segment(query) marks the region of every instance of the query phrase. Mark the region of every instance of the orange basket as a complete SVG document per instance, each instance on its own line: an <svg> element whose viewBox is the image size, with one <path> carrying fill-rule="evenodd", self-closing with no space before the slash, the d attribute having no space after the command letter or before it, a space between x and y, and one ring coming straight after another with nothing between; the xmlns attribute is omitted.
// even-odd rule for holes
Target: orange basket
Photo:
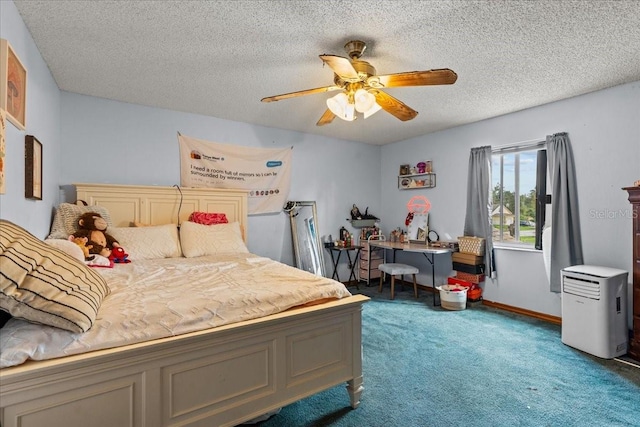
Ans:
<svg viewBox="0 0 640 427"><path fill-rule="evenodd" d="M482 288L478 287L471 287L467 292L467 298L470 300L477 300L481 298L482 296Z"/></svg>

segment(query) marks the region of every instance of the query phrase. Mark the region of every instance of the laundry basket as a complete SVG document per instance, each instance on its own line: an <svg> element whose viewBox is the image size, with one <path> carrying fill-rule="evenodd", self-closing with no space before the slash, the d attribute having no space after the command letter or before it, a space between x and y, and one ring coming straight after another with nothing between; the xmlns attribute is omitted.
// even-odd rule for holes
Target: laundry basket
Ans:
<svg viewBox="0 0 640 427"><path fill-rule="evenodd" d="M439 290L441 305L444 309L451 310L463 310L466 308L467 292L468 288L463 286L457 285L443 285L435 288Z"/></svg>

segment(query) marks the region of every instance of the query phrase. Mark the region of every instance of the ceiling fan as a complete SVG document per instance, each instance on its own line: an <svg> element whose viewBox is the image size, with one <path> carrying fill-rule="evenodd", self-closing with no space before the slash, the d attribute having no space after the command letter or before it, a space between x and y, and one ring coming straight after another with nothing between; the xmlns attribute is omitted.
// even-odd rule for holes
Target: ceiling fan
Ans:
<svg viewBox="0 0 640 427"><path fill-rule="evenodd" d="M349 58L333 55L319 55L320 59L334 71L334 85L326 86L262 98L261 102L271 102L300 96L333 91L341 91L337 95L327 99L327 109L315 125L320 126L331 123L336 116L347 121L352 121L357 118L356 113L362 113L365 119L381 109L385 110L400 120L407 121L416 117L418 112L414 110L399 100L386 93L381 89L395 87L454 84L457 79L457 74L449 69L438 69L382 75L376 75L376 70L371 64L360 59L366 48L364 41L354 40L345 44L344 48L348 54Z"/></svg>

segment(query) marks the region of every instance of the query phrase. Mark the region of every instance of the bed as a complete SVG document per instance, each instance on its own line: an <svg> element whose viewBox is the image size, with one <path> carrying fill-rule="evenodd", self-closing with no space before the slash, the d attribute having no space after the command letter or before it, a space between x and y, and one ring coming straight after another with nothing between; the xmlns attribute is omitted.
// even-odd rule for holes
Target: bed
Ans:
<svg viewBox="0 0 640 427"><path fill-rule="evenodd" d="M351 408L358 408L363 387L362 368L361 313L367 298L358 294L322 302L302 305L264 316L152 340L43 360L29 360L22 364L0 369L0 423L3 427L56 425L75 426L233 426L311 395L345 382ZM114 226L127 227L132 222L147 224L183 223L195 211L224 213L230 222L238 222L245 239L247 227L247 193L236 190L85 184L75 184L77 199L108 209ZM264 262L257 257L254 262Z"/></svg>

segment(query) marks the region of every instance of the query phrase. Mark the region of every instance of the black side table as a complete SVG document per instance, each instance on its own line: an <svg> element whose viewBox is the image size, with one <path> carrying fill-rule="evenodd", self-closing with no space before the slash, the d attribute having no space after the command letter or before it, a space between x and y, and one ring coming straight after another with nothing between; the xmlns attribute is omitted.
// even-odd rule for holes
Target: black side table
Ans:
<svg viewBox="0 0 640 427"><path fill-rule="evenodd" d="M349 264L350 273L349 278L349 282L353 279L356 283L357 289L359 289L359 282L354 270L355 270L356 262L358 259L360 251L363 247L361 246L339 247L341 246L332 246L328 248L330 253L333 266L333 273L332 278L339 281L338 264L342 253L346 252ZM353 261L350 255L351 251L356 251L354 260ZM336 252L338 256L334 256L334 252Z"/></svg>

